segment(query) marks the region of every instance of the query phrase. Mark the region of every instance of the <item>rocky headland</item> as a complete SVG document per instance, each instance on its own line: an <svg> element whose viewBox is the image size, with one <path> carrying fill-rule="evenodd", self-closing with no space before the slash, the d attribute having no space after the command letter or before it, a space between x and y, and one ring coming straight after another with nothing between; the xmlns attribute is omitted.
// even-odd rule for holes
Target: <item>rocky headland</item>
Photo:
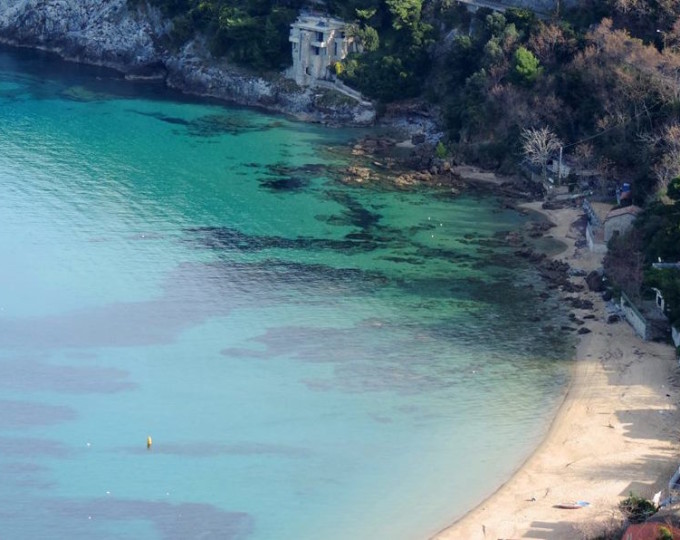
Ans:
<svg viewBox="0 0 680 540"><path fill-rule="evenodd" d="M168 86L190 94L220 99L246 106L260 107L272 112L284 113L306 121L347 125L371 125L375 120L375 110L371 104L354 100L333 90L302 88L279 74L258 75L212 57L200 39L193 40L178 51L166 46L171 23L162 16L160 11L147 5L131 10L126 0L0 0L0 42L15 46L36 48L53 52L67 60L112 68L124 74L129 79L163 79Z"/></svg>

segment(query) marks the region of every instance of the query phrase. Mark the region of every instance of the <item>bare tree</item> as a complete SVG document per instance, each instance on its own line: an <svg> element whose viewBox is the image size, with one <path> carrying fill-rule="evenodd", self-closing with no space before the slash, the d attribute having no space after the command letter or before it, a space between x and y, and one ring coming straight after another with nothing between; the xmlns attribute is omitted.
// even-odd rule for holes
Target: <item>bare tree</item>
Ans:
<svg viewBox="0 0 680 540"><path fill-rule="evenodd" d="M561 48L567 46L569 41L565 36L561 27L551 23L549 24L542 24L538 26L538 31L532 34L529 40L529 47L535 54L543 64L549 64L555 62L557 51Z"/></svg>
<svg viewBox="0 0 680 540"><path fill-rule="evenodd" d="M639 300L643 281L644 258L642 253L643 245L642 233L637 229L632 229L623 235L615 235L609 242L607 251L603 263L606 275L615 283L633 300Z"/></svg>
<svg viewBox="0 0 680 540"><path fill-rule="evenodd" d="M598 185L598 190L601 196L605 196L609 193L611 196L611 193L609 189L615 172L615 162L605 156L601 156L598 160L595 166L599 176Z"/></svg>
<svg viewBox="0 0 680 540"><path fill-rule="evenodd" d="M649 147L650 152L655 153L659 156L656 160L652 168L657 179L657 188L658 194L663 200L669 184L669 182L680 175L680 123L673 121L664 126L658 132L641 134L638 138Z"/></svg>
<svg viewBox="0 0 680 540"><path fill-rule="evenodd" d="M578 161L581 166L585 168L593 166L594 162L594 149L592 143L584 142L577 145L574 150L574 155Z"/></svg>
<svg viewBox="0 0 680 540"><path fill-rule="evenodd" d="M541 166L543 179L546 180L547 176L547 163L551 156L555 154L563 144L552 131L547 127L541 128L532 128L524 129L522 133L524 155L533 164Z"/></svg>
<svg viewBox="0 0 680 540"><path fill-rule="evenodd" d="M664 41L664 49L668 49L670 51L675 53L680 52L680 15L675 21L670 30L663 35Z"/></svg>

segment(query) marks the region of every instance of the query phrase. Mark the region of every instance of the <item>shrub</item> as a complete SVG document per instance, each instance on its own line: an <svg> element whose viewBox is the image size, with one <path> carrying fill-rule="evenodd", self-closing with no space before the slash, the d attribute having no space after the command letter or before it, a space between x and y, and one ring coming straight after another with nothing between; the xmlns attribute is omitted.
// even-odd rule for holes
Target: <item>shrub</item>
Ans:
<svg viewBox="0 0 680 540"><path fill-rule="evenodd" d="M170 37L171 43L175 48L179 48L192 38L194 33L193 23L187 15L179 15L173 19L173 26L170 32Z"/></svg>
<svg viewBox="0 0 680 540"><path fill-rule="evenodd" d="M515 52L514 57L514 71L515 79L521 84L532 85L542 72L539 61L533 53L521 45Z"/></svg>
<svg viewBox="0 0 680 540"><path fill-rule="evenodd" d="M437 158L441 159L445 159L448 155L448 151L442 141L439 141L435 149L435 154Z"/></svg>
<svg viewBox="0 0 680 540"><path fill-rule="evenodd" d="M628 498L624 499L619 505L619 507L622 512L631 523L641 523L645 521L655 513L656 513L658 509L653 502L642 497L638 497L631 492Z"/></svg>
<svg viewBox="0 0 680 540"><path fill-rule="evenodd" d="M672 201L680 202L680 177L675 177L669 184L667 190L667 195Z"/></svg>
<svg viewBox="0 0 680 540"><path fill-rule="evenodd" d="M657 540L673 540L673 535L669 529L667 527L661 526L660 528L659 526Z"/></svg>

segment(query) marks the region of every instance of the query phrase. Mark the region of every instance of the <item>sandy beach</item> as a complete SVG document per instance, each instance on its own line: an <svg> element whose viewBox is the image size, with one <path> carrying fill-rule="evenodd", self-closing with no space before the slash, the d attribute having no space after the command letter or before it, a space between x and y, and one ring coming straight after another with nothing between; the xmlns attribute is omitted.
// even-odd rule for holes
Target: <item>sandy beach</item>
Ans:
<svg viewBox="0 0 680 540"><path fill-rule="evenodd" d="M598 293L583 292L581 296L593 301L595 319L585 321L592 333L582 336L576 352L573 376L563 402L543 442L513 476L490 497L450 527L435 535L432 540L520 539L568 539L591 538L618 519L617 504L631 492L650 498L655 492L666 488L669 478L680 463L680 415L677 405L680 395L675 379L677 363L671 346L641 341L625 321L612 324L605 323L604 303ZM580 214L580 209L540 210L540 203L530 203L524 207L542 211L557 226L547 233L567 244L565 251L556 256L576 268L588 271L600 267L602 256L574 246L581 233L571 226ZM577 500L588 501L591 506L575 510L556 508L558 504ZM574 310L580 318L589 312ZM584 283L582 278L572 278L573 283Z"/></svg>

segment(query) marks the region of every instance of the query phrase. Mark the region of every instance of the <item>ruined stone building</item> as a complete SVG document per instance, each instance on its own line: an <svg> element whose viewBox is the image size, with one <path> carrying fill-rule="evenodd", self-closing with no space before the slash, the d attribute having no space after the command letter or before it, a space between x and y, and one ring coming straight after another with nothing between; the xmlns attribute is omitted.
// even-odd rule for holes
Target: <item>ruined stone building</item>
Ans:
<svg viewBox="0 0 680 540"><path fill-rule="evenodd" d="M345 22L333 18L308 14L301 14L291 26L289 40L292 44L292 51L293 65L287 72L287 76L294 79L301 86L313 86L317 80L332 80L334 72L334 64L346 57L348 53L354 51L354 40L346 33L347 26Z"/></svg>

